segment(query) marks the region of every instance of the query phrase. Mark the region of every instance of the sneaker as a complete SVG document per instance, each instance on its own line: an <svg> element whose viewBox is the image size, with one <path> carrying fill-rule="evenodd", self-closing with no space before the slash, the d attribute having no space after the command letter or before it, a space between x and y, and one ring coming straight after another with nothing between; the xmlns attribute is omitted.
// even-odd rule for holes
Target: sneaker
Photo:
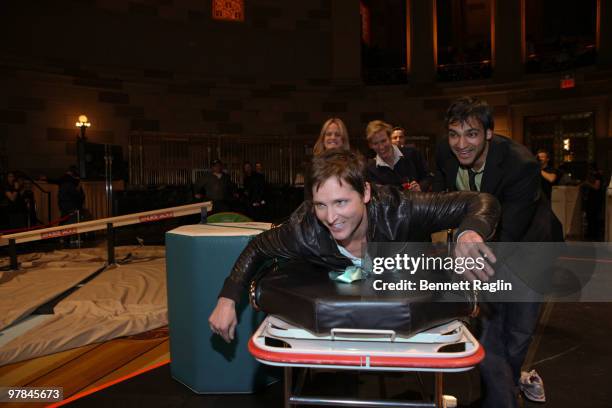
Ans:
<svg viewBox="0 0 612 408"><path fill-rule="evenodd" d="M457 398L453 396L449 395L443 395L443 407L446 408L457 408Z"/></svg>
<svg viewBox="0 0 612 408"><path fill-rule="evenodd" d="M543 380L535 370L532 370L528 372L523 371L520 378L519 383L520 390L521 390L525 397L531 401L538 402L546 402Z"/></svg>

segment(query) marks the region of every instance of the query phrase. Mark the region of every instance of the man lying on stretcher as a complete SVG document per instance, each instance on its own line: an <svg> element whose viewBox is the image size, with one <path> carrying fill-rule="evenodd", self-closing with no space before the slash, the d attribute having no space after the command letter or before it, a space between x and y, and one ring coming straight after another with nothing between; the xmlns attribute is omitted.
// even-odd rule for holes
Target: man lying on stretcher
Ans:
<svg viewBox="0 0 612 408"><path fill-rule="evenodd" d="M391 186L375 186L365 181L365 159L358 153L342 150L333 149L313 158L310 176L313 199L305 202L293 213L288 221L276 228L264 232L251 241L238 258L220 293L217 305L209 318L210 329L228 342L233 340L235 328L237 324L236 305L262 262L272 257L300 259L335 270L341 271L354 264L348 256L361 259L366 242L415 242L428 240L431 233L451 228L457 228L457 243L472 243L473 245L457 246L457 256L473 257L484 256L494 264L496 258L483 241L492 237L500 214L500 205L494 197L486 193L470 192L437 193L403 192ZM487 281L494 272L490 265L484 268L466 272L466 278Z"/></svg>

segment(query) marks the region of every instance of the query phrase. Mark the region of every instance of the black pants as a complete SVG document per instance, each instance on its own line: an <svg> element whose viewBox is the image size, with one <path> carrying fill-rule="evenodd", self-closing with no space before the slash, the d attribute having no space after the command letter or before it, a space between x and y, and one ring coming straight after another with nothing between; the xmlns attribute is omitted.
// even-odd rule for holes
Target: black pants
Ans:
<svg viewBox="0 0 612 408"><path fill-rule="evenodd" d="M482 330L479 341L485 349L486 357L480 365L483 397L482 408L512 408L517 407L518 385L522 366L532 339L533 334L537 325L541 303L519 302L515 303L490 303L490 314L481 318Z"/></svg>

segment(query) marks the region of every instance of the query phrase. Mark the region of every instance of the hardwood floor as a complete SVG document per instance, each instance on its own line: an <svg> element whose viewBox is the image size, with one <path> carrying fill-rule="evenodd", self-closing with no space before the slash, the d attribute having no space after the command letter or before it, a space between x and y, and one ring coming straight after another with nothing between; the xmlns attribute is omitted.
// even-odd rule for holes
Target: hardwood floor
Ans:
<svg viewBox="0 0 612 408"><path fill-rule="evenodd" d="M168 331L167 326L141 334L116 339L103 343L89 345L58 353L0 367L0 385L4 386L27 387L43 387L48 386L63 387L64 400L78 393L87 391L151 366L169 361L169 350ZM29 403L5 403L4 406L30 408L49 406L49 403Z"/></svg>

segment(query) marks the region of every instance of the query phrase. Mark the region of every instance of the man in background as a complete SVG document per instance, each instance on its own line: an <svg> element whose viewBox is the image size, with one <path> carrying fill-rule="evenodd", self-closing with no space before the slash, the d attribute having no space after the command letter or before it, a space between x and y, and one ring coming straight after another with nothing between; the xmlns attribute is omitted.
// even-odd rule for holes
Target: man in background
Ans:
<svg viewBox="0 0 612 408"><path fill-rule="evenodd" d="M558 179L558 172L550 164L549 152L543 149L539 149L536 155L537 159L540 164L541 186L543 191L547 197L550 203L552 194L552 186L555 185Z"/></svg>
<svg viewBox="0 0 612 408"><path fill-rule="evenodd" d="M392 143L400 148L404 147L406 144L405 130L401 127L396 127L392 129L391 136L391 141Z"/></svg>
<svg viewBox="0 0 612 408"><path fill-rule="evenodd" d="M234 187L229 175L223 171L223 163L218 158L212 161L212 167L211 172L205 173L201 179L196 182L195 189L195 198L199 200L209 200L213 202L213 211L218 212L231 211L230 201L232 200L234 192Z"/></svg>
<svg viewBox="0 0 612 408"><path fill-rule="evenodd" d="M366 137L370 148L376 153L376 157L368 164L367 172L368 178L371 182L383 185L393 185L411 191L429 191L432 179L422 156L416 149L407 146L400 148L391 142L392 126L378 119L367 124Z"/></svg>
<svg viewBox="0 0 612 408"><path fill-rule="evenodd" d="M266 207L265 193L266 187L264 175L262 173L254 172L252 168L251 163L247 161L243 165L243 190L246 214L252 219L256 221L262 221L265 219L267 206Z"/></svg>
<svg viewBox="0 0 612 408"><path fill-rule="evenodd" d="M70 166L64 174L57 182L59 186L58 195L58 201L61 217L70 217L62 223L66 224L75 223L80 221L80 213L82 212L85 200L85 195L81 185L81 181L79 172L77 166Z"/></svg>

